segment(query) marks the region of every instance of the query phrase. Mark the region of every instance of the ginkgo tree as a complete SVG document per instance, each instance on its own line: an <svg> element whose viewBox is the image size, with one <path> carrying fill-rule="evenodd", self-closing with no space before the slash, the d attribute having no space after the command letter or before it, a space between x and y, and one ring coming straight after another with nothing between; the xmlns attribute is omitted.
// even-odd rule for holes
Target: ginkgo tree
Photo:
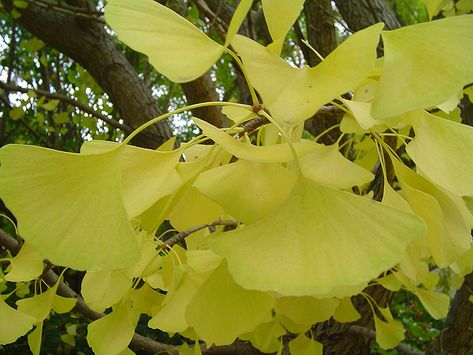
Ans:
<svg viewBox="0 0 473 355"><path fill-rule="evenodd" d="M137 128L121 142L87 141L78 154L25 145L7 145L0 149L0 196L18 220L17 233L26 241L17 255L3 261L10 263L4 279L11 284L41 279L44 258L51 264L86 272L81 289L83 300L93 311L106 314L88 325L87 341L96 354L127 354L140 314L149 315L148 327L172 334L178 333L196 345L176 347L177 352L198 354L206 346L232 344L237 338L248 342L264 353L282 353L287 341L290 354L322 354L323 348L311 331L314 325L332 318L341 323L354 322L361 316L350 301L353 295L363 295L371 307L378 345L385 350L396 347L404 338L403 324L364 291L375 284L392 291L404 290L416 296L433 319L445 318L451 298L437 289L438 269L448 269L459 280L473 269L473 249L470 235L473 217L468 207L473 195L473 129L455 121L452 113L464 91L471 95L470 85L473 81L473 15L454 16L385 32L382 22L351 35L317 66L294 67L280 56L286 34L297 18L305 1L261 1L272 42L267 47L237 33L253 1L240 0L223 44L217 43L181 16L153 0L108 0L104 19L128 46L147 55L152 66L175 83L188 82L204 74L225 52L234 58L244 75L253 101L251 105L234 102L203 102L166 113ZM10 344L27 333L31 352L40 354L43 322L51 312L70 312L77 300L57 295L58 284L11 304L10 293L0 295L0 344ZM199 107L220 106L233 125L219 129L199 117L192 118L202 133L177 147L173 138L155 150L133 147L129 142L145 128L171 116ZM345 112L340 128L344 135L331 147L318 143L318 138L302 139L304 121L329 102ZM382 201L376 201L362 188L373 180L373 155L381 167L384 179ZM347 140L359 146L351 161L341 153ZM382 38L384 56L377 59L377 49ZM397 179L388 180L388 169L392 169ZM395 137L396 144L387 144L385 137ZM173 230L159 228L168 220Z"/></svg>

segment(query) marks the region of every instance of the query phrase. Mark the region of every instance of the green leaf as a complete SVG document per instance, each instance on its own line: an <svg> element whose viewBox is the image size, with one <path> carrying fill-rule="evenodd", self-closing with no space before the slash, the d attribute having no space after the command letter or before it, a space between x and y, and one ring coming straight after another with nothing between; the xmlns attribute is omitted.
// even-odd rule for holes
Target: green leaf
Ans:
<svg viewBox="0 0 473 355"><path fill-rule="evenodd" d="M136 0L132 2L125 0L109 0L105 9L105 18L107 22L118 35L120 39L133 49L146 54L150 62L158 71L166 76L172 81L181 83L193 80L205 73L214 64L224 51L224 47L213 41L191 23L168 8L152 0Z"/></svg>
<svg viewBox="0 0 473 355"><path fill-rule="evenodd" d="M323 351L323 347L322 344L312 339L307 338L305 335L302 334L289 342L289 348L291 355L322 355Z"/></svg>
<svg viewBox="0 0 473 355"><path fill-rule="evenodd" d="M443 119L425 112L421 115L419 124L415 126L415 137L405 148L418 167L429 179L456 194L473 196L473 153L473 128L469 126Z"/></svg>
<svg viewBox="0 0 473 355"><path fill-rule="evenodd" d="M33 326L36 321L33 317L22 313L6 304L1 294L0 296L0 344L9 344L14 342L20 337L26 334Z"/></svg>
<svg viewBox="0 0 473 355"><path fill-rule="evenodd" d="M273 42L269 47L276 55L280 53L287 33L296 20L302 9L305 0L294 0L290 1L282 0L262 0L262 6L265 20Z"/></svg>
<svg viewBox="0 0 473 355"><path fill-rule="evenodd" d="M13 2L13 6L20 9L26 9L28 7L29 3L27 1L19 0L14 0Z"/></svg>
<svg viewBox="0 0 473 355"><path fill-rule="evenodd" d="M236 35L232 43L242 58L244 65L248 72L251 82L262 96L264 104L279 123L290 126L297 125L313 115L321 106L339 95L352 89L369 74L374 67L376 59L376 49L379 39L379 35L383 26L382 24L376 24L351 36L336 49L320 64L313 68L295 68L263 46L245 37Z"/></svg>
<svg viewBox="0 0 473 355"><path fill-rule="evenodd" d="M287 199L297 179L297 176L279 165L275 164L266 164L241 160L236 163L227 165L209 170L201 174L194 183L194 186L207 196L218 203L230 214L238 220L248 223L252 223L266 217Z"/></svg>
<svg viewBox="0 0 473 355"><path fill-rule="evenodd" d="M69 112L65 111L67 112L61 112L54 116L53 119L56 124L63 124L69 122Z"/></svg>
<svg viewBox="0 0 473 355"><path fill-rule="evenodd" d="M27 338L29 347L33 355L40 355L42 337L43 323L45 322L40 322L36 324L35 328L32 332L28 334Z"/></svg>
<svg viewBox="0 0 473 355"><path fill-rule="evenodd" d="M384 44L385 56L383 69L372 110L373 117L377 119L392 117L406 112L438 105L443 103L462 90L463 86L473 81L473 57L469 54L473 53L473 41L464 41L473 31L473 15L446 18L428 23L418 24L391 31L384 31L382 35Z"/></svg>
<svg viewBox="0 0 473 355"><path fill-rule="evenodd" d="M211 344L221 345L230 344L241 334L252 331L261 323L271 319L271 310L274 305L274 298L269 294L255 291L245 290L235 283L228 271L224 262L213 272L197 291L187 307L186 318L188 322L194 329L199 338Z"/></svg>
<svg viewBox="0 0 473 355"><path fill-rule="evenodd" d="M22 107L15 107L9 111L9 116L14 120L18 120L24 117L25 113Z"/></svg>
<svg viewBox="0 0 473 355"><path fill-rule="evenodd" d="M55 99L53 100L51 100L46 103L42 104L41 107L48 111L53 111L58 105L60 101Z"/></svg>
<svg viewBox="0 0 473 355"><path fill-rule="evenodd" d="M8 145L0 148L0 196L17 218L19 231L23 238L43 256L55 264L67 266L80 270L95 268L117 268L129 266L136 262L139 256L138 247L125 210L122 199L119 161L122 148L101 154L73 154L32 146Z"/></svg>
<svg viewBox="0 0 473 355"><path fill-rule="evenodd" d="M332 316L339 305L340 302L335 298L327 299L318 299L313 297L305 296L303 297L282 297L277 299L275 309L275 313L283 315L292 321L297 324L310 325L328 320Z"/></svg>
<svg viewBox="0 0 473 355"><path fill-rule="evenodd" d="M368 281L376 277L383 271L395 265L401 258L408 244L425 233L425 226L419 218L362 197L329 188L306 179L301 178L288 199L276 212L263 220L244 228L222 234L208 241L212 250L227 260L230 272L238 284L245 288L266 291L274 291L284 295L301 296L305 295L329 297L340 286L354 286Z"/></svg>
<svg viewBox="0 0 473 355"><path fill-rule="evenodd" d="M126 349L133 337L135 328L133 323L128 304L124 303L124 304L113 310L113 312L91 323L87 327L87 341L95 354L106 355L115 355Z"/></svg>
<svg viewBox="0 0 473 355"><path fill-rule="evenodd" d="M430 19L431 19L440 12L442 8L446 6L450 1L451 0L423 0L423 1L425 5Z"/></svg>

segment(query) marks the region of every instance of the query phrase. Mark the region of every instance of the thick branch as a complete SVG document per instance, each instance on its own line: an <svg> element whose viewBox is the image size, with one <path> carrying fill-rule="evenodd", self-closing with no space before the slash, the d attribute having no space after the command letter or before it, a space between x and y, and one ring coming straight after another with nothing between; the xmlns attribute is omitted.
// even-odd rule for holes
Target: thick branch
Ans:
<svg viewBox="0 0 473 355"><path fill-rule="evenodd" d="M13 91L18 92L27 93L31 90L35 92L36 94L50 98L59 100L65 103L76 107L82 111L91 115L109 124L113 127L121 129L126 133L130 133L132 130L130 127L115 120L95 110L89 106L84 103L74 99L66 95L57 93L52 93L48 91L40 89L32 89L26 88L16 85L8 84L0 81L0 88L4 89L4 90L9 92Z"/></svg>
<svg viewBox="0 0 473 355"><path fill-rule="evenodd" d="M30 2L26 9L16 9L22 14L17 21L29 31L49 45L57 49L76 61L86 69L109 96L116 107L120 115L128 126L135 128L162 113L154 99L150 90L138 76L124 55L116 48L115 44L101 23L76 16L71 16L53 7L45 7L46 0L42 0L41 5L34 1ZM171 131L167 121L161 121L140 134L134 141L135 144L146 147L153 148L161 144L171 136ZM7 10L12 10L12 0L0 0Z"/></svg>

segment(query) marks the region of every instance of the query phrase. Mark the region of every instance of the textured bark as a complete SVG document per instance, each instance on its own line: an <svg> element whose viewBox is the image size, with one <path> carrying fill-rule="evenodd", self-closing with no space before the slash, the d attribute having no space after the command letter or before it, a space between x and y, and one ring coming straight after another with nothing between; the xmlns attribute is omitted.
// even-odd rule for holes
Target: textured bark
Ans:
<svg viewBox="0 0 473 355"><path fill-rule="evenodd" d="M467 355L473 353L473 304L468 298L473 295L473 272L466 276L463 284L456 294L450 309L445 326L440 335L435 340L429 348L426 354L431 355Z"/></svg>
<svg viewBox="0 0 473 355"><path fill-rule="evenodd" d="M22 26L49 45L59 50L83 66L111 98L121 117L128 126L136 127L161 114L159 107L153 98L150 90L138 76L123 54L116 47L110 36L101 22L67 14L29 2L27 9L17 9L22 13L18 21ZM171 131L166 121L162 121L143 132L134 140L134 144L146 147L154 148L162 143L171 136ZM11 9L12 0L0 0L7 9Z"/></svg>
<svg viewBox="0 0 473 355"><path fill-rule="evenodd" d="M337 44L332 5L330 0L307 0L304 5L304 12L306 21L307 35L309 43L325 58L329 53L335 49ZM308 62L309 66L313 66L319 63L320 59L311 51L309 51L309 58L305 58Z"/></svg>
<svg viewBox="0 0 473 355"><path fill-rule="evenodd" d="M385 22L385 29L395 29L400 27L400 24L393 10L389 6L385 0L361 0L357 1L347 0L335 0L336 5L340 13L350 29L354 32L358 31L378 22Z"/></svg>

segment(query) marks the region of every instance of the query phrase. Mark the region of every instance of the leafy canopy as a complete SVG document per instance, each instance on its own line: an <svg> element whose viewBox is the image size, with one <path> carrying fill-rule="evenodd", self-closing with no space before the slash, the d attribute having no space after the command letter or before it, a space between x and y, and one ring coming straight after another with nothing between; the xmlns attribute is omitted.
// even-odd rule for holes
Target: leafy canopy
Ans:
<svg viewBox="0 0 473 355"><path fill-rule="evenodd" d="M26 242L19 255L6 260L11 264L5 278L9 283L38 279L43 257L58 265L87 271L82 286L84 299L95 311L111 310L106 316L89 324L87 341L98 354L126 353L140 314L150 315L149 327L218 345L230 344L237 338L248 340L261 351L270 352L281 350L281 336L289 331L298 335L288 345L293 354L322 354L322 345L304 334L312 325L333 317L340 322L352 322L360 317L349 299L376 282L389 290L405 289L415 295L434 318L445 317L450 297L435 290L438 279L428 268L449 268L460 277L472 270L470 227L473 219L463 200L473 196L472 128L426 112L441 107L473 81L473 19L471 15L442 19L385 32L379 23L350 36L317 66L296 68L279 55L286 36L305 1L262 1L262 6L272 41L267 47L237 33L253 1L240 1L223 44L217 43L184 18L153 0L109 0L105 12L106 20L124 43L146 54L157 70L174 82L187 82L204 74L226 51L240 64L252 94L253 106L230 102L217 103L236 124L222 130L204 121L206 117L192 118L203 133L173 150L171 142L153 151L127 145L142 129L185 108L160 116L135 131L122 142L87 141L76 155L33 146L9 145L0 149L0 196L18 219L18 232ZM66 313L75 302L56 296L57 286L17 302L17 309L5 303L9 295L0 295L0 344L11 343L35 327L29 337L32 350L38 354L43 322L52 310ZM358 152L349 160L340 140L330 148L317 143L317 139L301 139L303 123L327 103L339 106L346 112L340 128ZM394 348L404 337L403 324L371 300L376 330L376 340L383 349ZM157 229L167 220L180 232L198 226L182 245L163 241ZM383 168L384 194L381 202L370 199L366 187L375 177L370 171L376 162ZM244 122L256 117L266 118L253 135L245 131ZM375 57L381 34L384 45L384 58ZM395 135L398 144L387 146L384 136ZM392 166L398 181L388 180L388 167ZM397 146L405 147L408 155L398 155ZM414 129L415 137L401 134ZM353 99L339 96L350 91ZM215 145L201 144L210 138ZM417 165L413 171L405 162ZM22 117L17 109L12 117Z"/></svg>

